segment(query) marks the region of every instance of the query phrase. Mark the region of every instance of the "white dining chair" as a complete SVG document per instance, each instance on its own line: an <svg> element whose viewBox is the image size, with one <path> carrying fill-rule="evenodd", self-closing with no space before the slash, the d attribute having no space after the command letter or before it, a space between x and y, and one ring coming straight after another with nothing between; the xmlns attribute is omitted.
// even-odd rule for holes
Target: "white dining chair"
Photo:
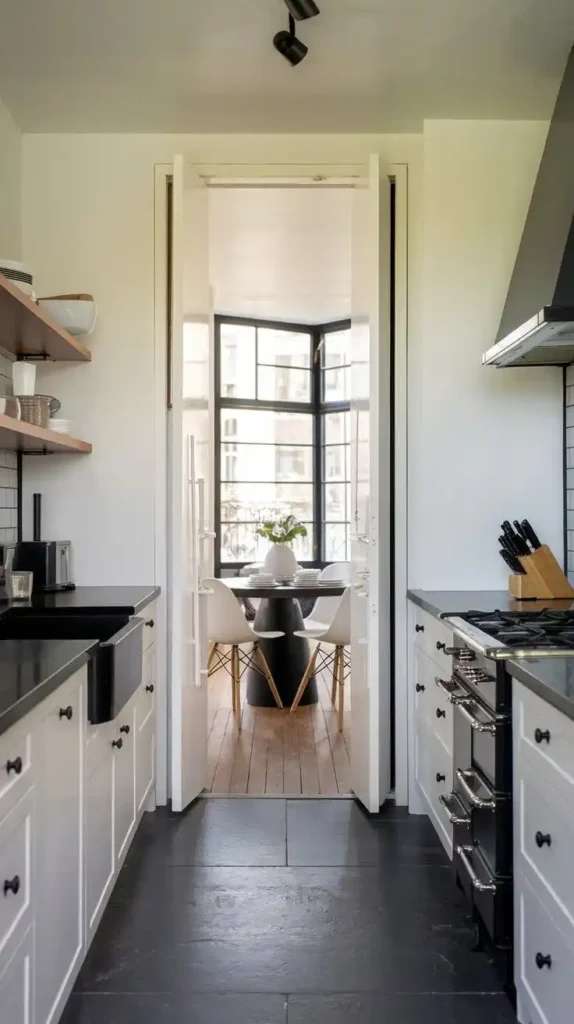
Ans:
<svg viewBox="0 0 574 1024"><path fill-rule="evenodd" d="M232 707L239 729L241 729L241 678L247 668L253 668L264 675L278 708L283 708L283 704L267 662L259 645L259 639L276 639L285 635L280 631L256 631L246 619L238 601L226 584L219 579L204 579L203 586L210 591L207 601L207 628L210 647L208 661L208 677L222 667L230 674L232 683ZM253 644L252 651L246 652L239 647L245 644ZM223 646L231 649L222 651Z"/></svg>
<svg viewBox="0 0 574 1024"><path fill-rule="evenodd" d="M351 588L347 587L341 597L333 599L338 603L330 623L316 628L295 631L295 635L311 640L316 640L317 644L312 653L291 707L291 712L295 711L301 700L307 686L317 667L317 659L321 659L318 671L329 669L332 673L331 701L334 707L338 688L338 731L342 732L344 716L344 684L350 673L350 655L348 650L350 643ZM321 649L324 644L332 645L333 650L325 652Z"/></svg>
<svg viewBox="0 0 574 1024"><path fill-rule="evenodd" d="M341 597L318 596L310 614L304 618L304 625L306 630L325 628L332 621ZM327 580L342 579L344 584L350 585L352 581L352 566L350 562L336 562L325 566L320 575L320 580Z"/></svg>

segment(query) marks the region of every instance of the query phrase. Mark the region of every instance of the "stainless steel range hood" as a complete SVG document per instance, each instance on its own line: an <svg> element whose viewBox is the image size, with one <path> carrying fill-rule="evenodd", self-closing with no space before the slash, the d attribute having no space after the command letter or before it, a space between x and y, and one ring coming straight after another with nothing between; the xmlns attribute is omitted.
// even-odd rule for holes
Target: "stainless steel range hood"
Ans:
<svg viewBox="0 0 574 1024"><path fill-rule="evenodd" d="M483 364L499 366L566 365L574 362L574 46L568 60L553 114L495 344L483 356Z"/></svg>

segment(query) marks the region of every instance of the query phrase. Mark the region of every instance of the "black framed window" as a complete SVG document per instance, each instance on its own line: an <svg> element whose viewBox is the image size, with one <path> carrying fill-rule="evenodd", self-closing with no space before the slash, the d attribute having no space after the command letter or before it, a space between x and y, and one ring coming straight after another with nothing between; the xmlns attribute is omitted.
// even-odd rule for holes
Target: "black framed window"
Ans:
<svg viewBox="0 0 574 1024"><path fill-rule="evenodd" d="M293 548L300 563L319 564L349 558L350 494L350 358L350 321L314 326L219 316L215 318L216 471L215 475L216 569L237 567L263 558L269 543L256 535L256 526L266 517L292 513L307 526L307 538L298 538Z"/></svg>

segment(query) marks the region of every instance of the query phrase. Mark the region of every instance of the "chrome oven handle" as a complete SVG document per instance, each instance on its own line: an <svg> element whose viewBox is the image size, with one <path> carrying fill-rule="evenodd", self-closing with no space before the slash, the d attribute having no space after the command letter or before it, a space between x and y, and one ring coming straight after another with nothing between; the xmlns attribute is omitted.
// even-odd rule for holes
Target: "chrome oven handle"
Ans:
<svg viewBox="0 0 574 1024"><path fill-rule="evenodd" d="M439 795L439 800L446 809L449 816L450 823L454 825L469 825L470 821L470 816L464 816L458 815L450 809L449 803L450 797L443 794Z"/></svg>
<svg viewBox="0 0 574 1024"><path fill-rule="evenodd" d="M496 722L481 723L462 703L459 706L460 713L471 726L474 731L481 733L487 733L495 735L497 726ZM477 704L474 700L470 703Z"/></svg>
<svg viewBox="0 0 574 1024"><path fill-rule="evenodd" d="M471 880L472 886L478 891L495 893L497 889L496 881L484 882L476 875L469 858L469 854L473 852L473 847L458 845L456 851L465 867Z"/></svg>
<svg viewBox="0 0 574 1024"><path fill-rule="evenodd" d="M450 703L457 706L468 704L474 704L476 700L472 697L453 694L445 680L443 680L439 677L435 677L435 683L446 695Z"/></svg>
<svg viewBox="0 0 574 1024"><path fill-rule="evenodd" d="M489 798L482 798L476 795L468 783L467 778L476 778L474 771L465 771L457 769L455 773L458 781L466 797L474 807L482 809L494 810L496 806L496 802L493 795Z"/></svg>

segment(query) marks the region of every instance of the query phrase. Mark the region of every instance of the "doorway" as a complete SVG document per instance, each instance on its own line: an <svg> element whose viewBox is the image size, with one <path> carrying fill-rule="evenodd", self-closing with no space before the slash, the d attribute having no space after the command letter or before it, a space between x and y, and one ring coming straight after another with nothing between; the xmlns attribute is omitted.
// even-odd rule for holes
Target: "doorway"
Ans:
<svg viewBox="0 0 574 1024"><path fill-rule="evenodd" d="M362 605L355 609L355 633L365 650L359 649L357 659L362 665L365 687L363 693L359 692L359 700L366 698L372 702L367 712L361 708L362 718L359 722L358 738L365 741L365 746L376 746L375 759L364 759L357 773L357 781L352 787L369 810L377 809L387 796L389 787L389 762L390 720L389 713L390 689L380 685L380 674L376 681L376 700L373 700L373 679L369 677L375 664L379 673L380 666L380 639L369 649L368 635L372 627L368 616L375 613L375 608L384 620L385 643L384 658L388 659L390 647L387 634L390 627L390 581L388 573L381 572L385 562L388 566L390 552L385 548L384 557L377 555L376 572L370 573L373 562L373 548L380 544L379 551L387 543L381 534L390 534L390 522L392 510L389 502L381 508L372 508L370 504L373 491L377 492L377 482L373 477L369 451L372 443L380 448L380 464L384 466L389 456L387 441L390 434L390 421L385 420L385 436L381 439L378 435L370 433L373 421L373 414L371 406L372 380L371 375L374 371L375 381L379 380L379 375L388 374L388 364L373 366L369 338L374 330L385 332L387 327L386 323L369 323L368 294L374 282L378 295L379 279L383 279L384 289L388 290L390 274L388 258L389 254L383 247L390 246L389 218L390 210L385 206L390 196L386 189L380 212L381 226L373 225L372 210L367 203L363 203L363 220L358 232L371 233L370 243L374 242L376 232L377 264L375 274L368 262L362 266L355 265L355 273L362 275L358 285L353 285L360 296L359 304L353 312L355 317L353 327L358 344L352 374L355 378L352 417L355 421L354 458L355 506L352 523L345 527L349 536L349 527L353 528L354 560L357 573L354 579L354 603L358 605L358 598L363 598ZM307 769L303 766L300 755L309 745L309 737L300 744L297 738L299 762L295 767L293 754L294 738L290 731L294 718L288 714L283 718L289 723L286 735L283 729L280 752L270 750L269 741L264 729L258 744L255 724L250 738L241 741L241 750L234 741L233 732L228 732L229 717L223 728L225 713L221 695L222 684L219 683L220 694L215 700L217 705L211 716L212 747L220 740L220 748L210 787L229 792L240 790L245 785L245 792L249 792L249 778L251 774L252 783L267 791L290 795L290 787L294 786L293 796L297 794L297 786L301 785L301 793L305 796L306 786L304 779ZM335 795L341 792L348 792L352 781L351 765L342 766L342 759L338 754L336 764L331 743L333 730L329 729L330 693L330 683L324 685L324 703L319 699L316 709L324 720L318 734L324 742L323 747L328 749L331 744L330 764L328 768L326 759L319 759L312 771L317 781L307 785L307 795ZM269 308L265 308L260 295L252 294L243 298L243 302L251 301L257 309L246 310L236 289L232 302L222 300L221 293L217 294L217 282L215 282L215 302L212 303L210 313L217 312L221 317L230 318L248 312L269 313ZM272 189L274 204L278 202L281 190L292 196L298 191L301 196L304 192L312 199L331 191L328 182L319 186L308 181L302 184L293 180L285 190L285 180L280 184L266 182L263 187L267 196ZM235 196L250 195L252 199L258 188L261 193L262 182L248 183L243 179L241 182L225 183L225 190L212 181L210 189L203 180L201 187L207 189L208 198L226 195L226 199L233 192ZM209 480L206 475L201 486L206 497L205 511L200 516L205 534L221 533L220 524L215 524L213 501L215 494L215 476ZM281 324L288 320L292 328L294 304L290 302L289 309L283 309L274 324ZM336 187L341 194L348 196L357 186L357 182L338 184L332 188L333 195ZM351 742L354 714L348 702L345 710L349 717L349 734L347 742ZM370 575L373 582L373 597L371 606L364 578ZM172 690L171 699L172 721L172 785L174 766L173 751L174 707ZM265 783L261 781L263 773L261 752L266 743ZM222 768L221 755L231 751L233 760ZM348 311L341 305L333 309L334 317L340 317ZM387 478L380 490L380 495L390 497ZM206 666L196 664L201 679L207 679ZM212 451L211 468L215 467L214 430L211 436ZM251 758L246 758L246 748L257 754L252 771ZM344 289L339 286L336 290L338 300L344 299ZM391 314L388 300L384 305L383 317ZM315 537L312 544L312 552L315 557L319 546ZM380 537L375 536L381 519L383 526ZM194 314L196 332L199 320L197 307ZM211 559L220 560L220 553L212 552ZM381 730L387 734L381 750ZM353 252L353 241L349 239L349 252ZM380 599L385 590L384 609ZM313 727L311 731L314 742L317 735ZM361 446L363 446L363 465L361 469ZM243 319L259 320L261 318L251 316ZM315 328L317 323L309 323L305 326ZM172 665L172 680L177 684ZM297 775L301 782L296 783L292 781ZM249 484L254 487L257 481L249 480ZM283 773L279 771L279 761L283 767ZM291 781L287 783L285 769ZM365 303L364 307L359 306L362 299ZM212 361L216 351L212 349ZM343 733L341 743L346 742ZM235 272L234 285L238 278ZM284 380L281 385L284 389L286 385ZM385 409L391 409L387 402ZM390 383L386 378L385 387ZM256 782L258 772L260 782ZM203 329L206 324L203 316ZM385 235L383 225L387 227ZM380 349L386 349L383 343ZM213 409L213 417L215 413L215 403ZM206 779L209 784L209 772ZM187 471L184 465L184 476ZM298 712L305 711L301 707ZM361 788L362 781L366 784ZM288 238L282 241L288 243Z"/></svg>

